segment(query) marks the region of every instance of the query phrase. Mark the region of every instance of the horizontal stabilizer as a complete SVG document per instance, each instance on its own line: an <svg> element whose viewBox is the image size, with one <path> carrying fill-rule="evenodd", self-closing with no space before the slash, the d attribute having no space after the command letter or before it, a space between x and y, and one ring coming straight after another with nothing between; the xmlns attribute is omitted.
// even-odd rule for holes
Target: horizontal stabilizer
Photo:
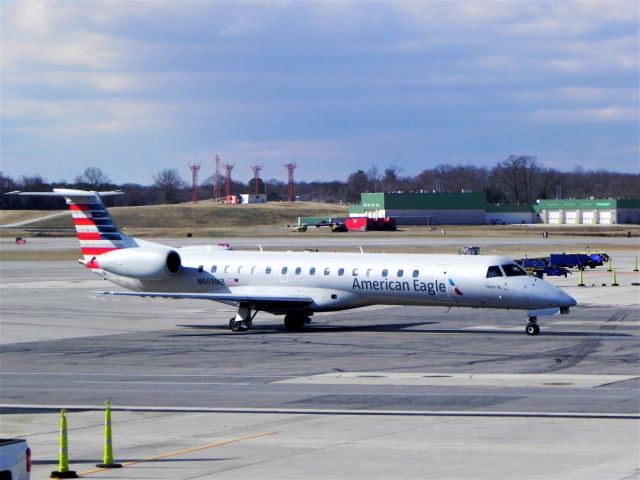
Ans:
<svg viewBox="0 0 640 480"><path fill-rule="evenodd" d="M98 192L96 191L89 191L73 189L54 189L53 191L47 192L32 192L14 191L6 193L6 195L36 196L63 197L69 198L86 197L91 197L96 196L102 197L118 195L122 195L124 192L120 190Z"/></svg>
<svg viewBox="0 0 640 480"><path fill-rule="evenodd" d="M25 192L19 191L9 192L8 195L57 197L64 198L71 213L83 256L82 263L89 268L96 268L95 258L104 254L115 250L129 248L138 246L135 240L124 235L117 228L106 207L102 201L102 197L124 194L121 190L100 192L60 188L49 192Z"/></svg>

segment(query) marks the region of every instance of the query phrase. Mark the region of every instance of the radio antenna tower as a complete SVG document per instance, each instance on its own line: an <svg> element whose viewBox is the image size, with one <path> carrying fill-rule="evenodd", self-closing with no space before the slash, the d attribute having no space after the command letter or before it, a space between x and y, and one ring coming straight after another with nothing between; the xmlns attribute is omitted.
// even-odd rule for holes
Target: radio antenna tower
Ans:
<svg viewBox="0 0 640 480"><path fill-rule="evenodd" d="M297 168L297 164L293 163L289 163L284 165L288 172L288 199L289 203L293 203L295 201L294 186L294 170Z"/></svg>
<svg viewBox="0 0 640 480"><path fill-rule="evenodd" d="M194 204L198 203L197 193L198 177L198 173L202 165L195 163L188 164L192 174L192 201Z"/></svg>
<svg viewBox="0 0 640 480"><path fill-rule="evenodd" d="M260 173L264 166L255 164L250 166L254 174L254 191L255 195L260 194Z"/></svg>
<svg viewBox="0 0 640 480"><path fill-rule="evenodd" d="M224 170L225 168L226 184L226 202L230 204L231 190L231 173L235 165L231 164L223 164Z"/></svg>
<svg viewBox="0 0 640 480"><path fill-rule="evenodd" d="M215 169L213 186L214 188L213 195L213 199L214 203L219 199L221 195L220 188L220 169L221 161L218 154L216 154L215 159Z"/></svg>

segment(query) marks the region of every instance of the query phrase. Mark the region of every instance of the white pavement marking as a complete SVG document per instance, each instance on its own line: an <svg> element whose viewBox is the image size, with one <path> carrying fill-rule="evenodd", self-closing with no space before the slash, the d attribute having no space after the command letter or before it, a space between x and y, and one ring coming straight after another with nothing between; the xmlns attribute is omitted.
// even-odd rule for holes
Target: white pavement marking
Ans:
<svg viewBox="0 0 640 480"><path fill-rule="evenodd" d="M111 411L201 413L229 413L262 414L346 415L363 416L448 416L471 417L530 417L604 419L619 419L640 420L640 413L566 412L527 411L489 411L425 410L368 410L334 409L275 408L227 408L195 407L129 406L124 405L112 406ZM56 411L62 409L69 411L79 410L86 411L103 411L104 406L88 405L76 405L8 404L0 404L0 409Z"/></svg>
<svg viewBox="0 0 640 480"><path fill-rule="evenodd" d="M261 374L174 374L129 374L107 373L89 373L77 372L73 373L65 372L0 372L0 375L14 375L23 376L27 375L44 376L70 376L79 377L83 376L94 377L123 377L154 378L198 378L202 377L209 378L274 378L290 377L294 378L297 376L278 374L269 375Z"/></svg>
<svg viewBox="0 0 640 480"><path fill-rule="evenodd" d="M475 387L552 387L575 388L590 388L638 378L640 376L628 375L587 375L565 374L458 374L436 373L398 373L376 372L341 372L316 375L283 380L275 383L300 384L345 385L386 385L409 386L452 386Z"/></svg>
<svg viewBox="0 0 640 480"><path fill-rule="evenodd" d="M88 384L133 384L156 385L214 385L237 386L250 386L250 383L219 382L172 382L150 381L92 381L76 380L71 383Z"/></svg>

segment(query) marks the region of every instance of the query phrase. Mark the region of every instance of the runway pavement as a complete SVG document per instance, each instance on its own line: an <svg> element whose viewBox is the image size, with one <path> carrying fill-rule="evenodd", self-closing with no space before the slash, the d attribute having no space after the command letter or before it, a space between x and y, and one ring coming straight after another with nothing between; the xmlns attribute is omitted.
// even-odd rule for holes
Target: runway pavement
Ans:
<svg viewBox="0 0 640 480"><path fill-rule="evenodd" d="M437 231L422 235L403 235L401 231L394 234L387 232L350 233L327 235L291 235L286 236L211 238L192 237L148 239L175 247L194 245L216 245L220 243L229 243L233 248L257 250L261 247L274 250L314 248L351 248L355 251L359 251L359 247L382 249L396 247L448 248L452 254L456 253L459 246L477 245L481 247L481 253L486 254L500 253L506 251L545 251L546 253L570 251L581 251L587 248L596 251L624 248L638 250L640 243L638 238L595 236L563 236L551 234L548 239L542 239L537 231L515 236L494 236L467 238L451 233L443 235ZM77 239L73 237L29 237L25 245L16 245L14 238L0 237L0 250L7 252L21 251L26 252L72 250L77 250Z"/></svg>
<svg viewBox="0 0 640 480"><path fill-rule="evenodd" d="M91 292L104 288L105 283L77 264L60 261L0 262L0 435L27 437L34 451L34 478L45 478L57 465L57 417L60 407L68 408L71 468L90 478L226 478L368 478L524 478L566 479L636 478L640 477L640 314L636 273L622 274L619 287L603 286L610 274L599 269L591 273L589 287L575 287L573 276L553 280L581 299L569 315L541 318L541 336L525 336L523 312L412 307L375 307L315 316L307 332L284 332L281 318L259 313L252 331L234 335L226 328L233 309L216 303L98 296ZM113 404L115 457L125 468L117 470L96 470L94 465L102 460L102 404L108 400ZM630 270L629 258L621 262L621 270Z"/></svg>

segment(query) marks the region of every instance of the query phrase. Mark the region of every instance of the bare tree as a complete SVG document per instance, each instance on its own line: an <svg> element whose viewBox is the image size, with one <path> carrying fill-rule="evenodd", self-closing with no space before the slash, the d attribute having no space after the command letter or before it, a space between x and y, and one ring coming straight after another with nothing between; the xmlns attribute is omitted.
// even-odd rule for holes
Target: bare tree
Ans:
<svg viewBox="0 0 640 480"><path fill-rule="evenodd" d="M382 178L382 182L383 188L385 192L396 191L401 189L401 181L397 175L401 172L401 168L391 165L384 170L384 174Z"/></svg>
<svg viewBox="0 0 640 480"><path fill-rule="evenodd" d="M366 173L362 170L358 170L350 175L347 181L346 188L346 198L347 202L358 202L360 199L360 194L368 190L369 180Z"/></svg>
<svg viewBox="0 0 640 480"><path fill-rule="evenodd" d="M166 203L178 203L180 200L180 190L185 188L185 183L180 176L176 169L166 169L153 176L155 184L162 194Z"/></svg>
<svg viewBox="0 0 640 480"><path fill-rule="evenodd" d="M535 189L540 181L541 167L538 163L536 157L523 155L520 156L512 155L504 161L499 163L492 171L496 186L505 192L509 200L515 203L531 204L537 195Z"/></svg>
<svg viewBox="0 0 640 480"><path fill-rule="evenodd" d="M382 178L380 174L377 166L372 166L367 172L367 176L369 180L370 185L369 190L373 192L378 192L379 185Z"/></svg>
<svg viewBox="0 0 640 480"><path fill-rule="evenodd" d="M76 177L75 183L84 185L85 186L92 190L97 191L103 187L111 183L111 181L107 175L98 167L87 167L81 176Z"/></svg>

